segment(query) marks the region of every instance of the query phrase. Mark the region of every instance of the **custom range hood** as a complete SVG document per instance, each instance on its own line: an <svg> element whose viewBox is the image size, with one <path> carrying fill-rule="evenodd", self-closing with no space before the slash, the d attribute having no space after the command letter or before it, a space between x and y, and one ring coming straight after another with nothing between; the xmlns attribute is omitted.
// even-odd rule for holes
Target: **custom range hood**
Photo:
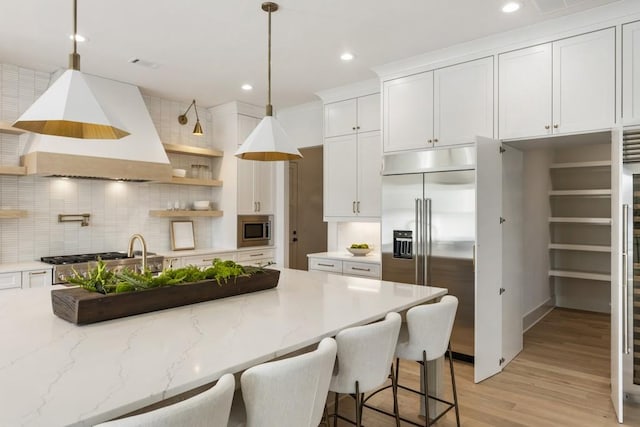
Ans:
<svg viewBox="0 0 640 427"><path fill-rule="evenodd" d="M118 128L127 130L129 135L116 140L96 139L80 139L38 134L30 134L22 161L28 175L77 177L140 181L169 181L172 174L172 168L139 90L136 86L95 76L84 74L87 85L106 114Z"/></svg>

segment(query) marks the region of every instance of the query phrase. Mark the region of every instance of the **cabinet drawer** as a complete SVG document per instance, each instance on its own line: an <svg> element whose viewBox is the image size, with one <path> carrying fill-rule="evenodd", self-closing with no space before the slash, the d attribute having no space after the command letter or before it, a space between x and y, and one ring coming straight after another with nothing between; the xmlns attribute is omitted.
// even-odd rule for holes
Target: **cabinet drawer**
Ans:
<svg viewBox="0 0 640 427"><path fill-rule="evenodd" d="M337 273L340 274L342 273L343 264L342 261L329 259L315 258L309 258L309 270L317 270Z"/></svg>
<svg viewBox="0 0 640 427"><path fill-rule="evenodd" d="M342 272L344 275L357 276L363 276L367 277L380 278L380 266L376 264L367 263L363 263L344 261L343 266Z"/></svg>
<svg viewBox="0 0 640 427"><path fill-rule="evenodd" d="M10 273L0 273L0 289L21 288L21 281L22 277L20 272L14 272Z"/></svg>
<svg viewBox="0 0 640 427"><path fill-rule="evenodd" d="M215 253L211 254L207 254L195 256L184 257L182 260L183 266L189 265L193 265L201 267L206 267L211 266L214 259L218 258L222 260L230 260L235 261L236 257L234 253Z"/></svg>
<svg viewBox="0 0 640 427"><path fill-rule="evenodd" d="M261 249L263 250L246 251L242 251L237 254L238 263L243 264L241 263L252 262L262 260L272 261L274 259L275 253L273 249Z"/></svg>
<svg viewBox="0 0 640 427"><path fill-rule="evenodd" d="M27 289L25 288L47 287L52 285L52 269L45 269L41 270L26 271L22 272L22 288Z"/></svg>

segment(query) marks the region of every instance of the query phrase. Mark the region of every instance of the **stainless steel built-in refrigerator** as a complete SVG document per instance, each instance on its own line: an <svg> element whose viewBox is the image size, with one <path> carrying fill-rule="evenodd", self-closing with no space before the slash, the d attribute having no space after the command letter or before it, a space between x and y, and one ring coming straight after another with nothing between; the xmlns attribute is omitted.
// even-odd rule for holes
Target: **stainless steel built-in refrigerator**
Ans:
<svg viewBox="0 0 640 427"><path fill-rule="evenodd" d="M476 190L475 173L475 153L472 147L386 155L384 159L382 194L382 279L387 280L422 285L446 287L451 295L458 297L459 305L451 341L453 350L459 358L472 361L474 354L474 303L475 201Z"/></svg>

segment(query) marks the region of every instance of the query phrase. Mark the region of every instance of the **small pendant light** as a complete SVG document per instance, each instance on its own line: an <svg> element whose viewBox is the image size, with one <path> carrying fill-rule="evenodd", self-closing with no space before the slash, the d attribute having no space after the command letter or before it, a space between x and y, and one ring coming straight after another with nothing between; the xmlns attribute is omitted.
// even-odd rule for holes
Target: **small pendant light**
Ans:
<svg viewBox="0 0 640 427"><path fill-rule="evenodd" d="M80 56L77 52L77 0L73 1L73 13L74 25L73 40L74 50L69 59L69 69L58 78L21 116L12 126L35 133L73 138L88 139L119 139L130 134L113 125L100 105L80 70Z"/></svg>
<svg viewBox="0 0 640 427"><path fill-rule="evenodd" d="M266 115L235 153L235 156L247 160L270 161L293 160L302 158L302 156L295 146L290 143L286 133L279 123L273 116L273 108L271 104L271 13L278 10L278 4L271 2L264 2L261 7L263 11L268 12L268 102L266 106Z"/></svg>

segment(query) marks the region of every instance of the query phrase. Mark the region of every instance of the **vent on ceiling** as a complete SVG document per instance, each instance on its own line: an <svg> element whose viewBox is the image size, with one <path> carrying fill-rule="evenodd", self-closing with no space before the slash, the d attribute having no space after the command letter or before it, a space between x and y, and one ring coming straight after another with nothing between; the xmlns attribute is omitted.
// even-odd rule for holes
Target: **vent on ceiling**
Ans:
<svg viewBox="0 0 640 427"><path fill-rule="evenodd" d="M574 6L580 3L584 2L584 0L532 0L532 1L541 14L547 14L556 12L561 11Z"/></svg>
<svg viewBox="0 0 640 427"><path fill-rule="evenodd" d="M630 130L625 130L623 134L623 163L640 163L640 129L634 129Z"/></svg>

